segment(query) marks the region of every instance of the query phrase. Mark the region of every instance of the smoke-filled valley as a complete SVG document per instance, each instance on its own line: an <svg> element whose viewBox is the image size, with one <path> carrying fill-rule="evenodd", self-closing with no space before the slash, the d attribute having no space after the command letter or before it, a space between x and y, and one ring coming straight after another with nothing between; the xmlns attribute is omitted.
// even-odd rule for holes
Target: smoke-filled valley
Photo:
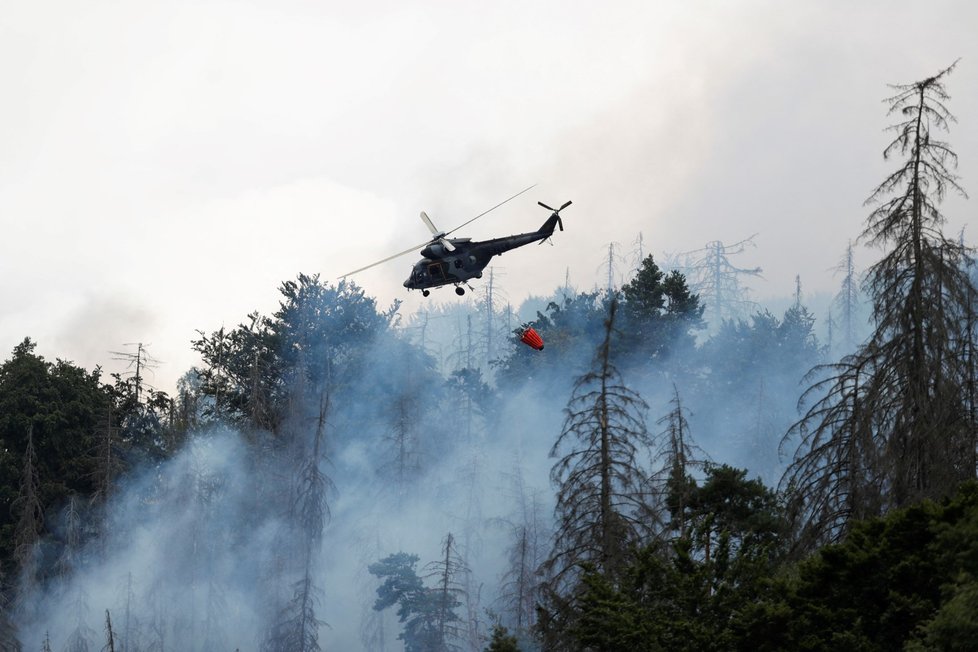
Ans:
<svg viewBox="0 0 978 652"><path fill-rule="evenodd" d="M428 306L410 315L380 305L357 284L304 275L282 283L278 310L242 316L238 327L201 330L192 345L201 358L171 396L146 384L141 345L132 372L110 376L43 359L27 338L0 367L0 450L3 593L0 650L469 650L762 649L792 649L808 635L841 647L916 642L934 646L977 625L953 617L975 603L974 518L976 509L975 272L970 246L943 236L936 207L945 188L958 188L933 140L905 130L902 154L943 163L924 172L909 168L884 182L862 238L878 248L879 262L864 272L855 269L851 250L826 254L839 265L838 292L815 313L800 289L776 311L750 301L743 249L716 241L684 258L642 254L601 289L582 291L566 285L515 309L495 298L488 273L476 299ZM877 584L901 599L866 601L886 617L858 619L839 605L844 582ZM863 545L886 560L872 567L881 575L905 559L929 559L926 576L889 584L858 566ZM905 88L905 114L926 115L950 70ZM541 352L521 344L516 332L531 324L546 342ZM930 532L918 545L888 532ZM914 210L889 198L913 198Z"/></svg>

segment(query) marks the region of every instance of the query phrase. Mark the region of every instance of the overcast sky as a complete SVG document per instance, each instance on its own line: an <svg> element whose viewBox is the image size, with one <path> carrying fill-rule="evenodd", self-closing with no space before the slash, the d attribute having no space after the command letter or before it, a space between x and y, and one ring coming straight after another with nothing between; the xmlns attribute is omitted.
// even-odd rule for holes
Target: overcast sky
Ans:
<svg viewBox="0 0 978 652"><path fill-rule="evenodd" d="M117 370L109 352L142 341L159 361L155 384L166 391L197 360L189 344L196 331L236 325L252 310L274 311L280 283L302 272L331 279L427 237L417 213L425 209L439 227L449 229L535 182L537 187L457 234L481 238L534 230L548 216L536 203L574 202L552 247L530 247L507 254L497 264L499 289L514 303L554 290L566 277L583 290L601 282L608 242L632 252L640 232L645 253L684 252L716 239L733 242L757 233L756 245L740 262L765 268L757 297L790 295L798 273L807 292L830 291L839 283L830 272L869 212L861 203L892 166L884 162L887 84L920 80L961 59L947 86L958 122L950 135L964 187L978 194L978 8L972 0L928 2L780 1L472 2L200 1L0 1L0 360L26 335L36 340L41 354ZM400 297L412 311L422 299L400 286L415 258L406 256L355 278L383 306ZM955 233L975 217L974 202L952 201L945 206ZM455 300L445 289L437 300Z"/></svg>

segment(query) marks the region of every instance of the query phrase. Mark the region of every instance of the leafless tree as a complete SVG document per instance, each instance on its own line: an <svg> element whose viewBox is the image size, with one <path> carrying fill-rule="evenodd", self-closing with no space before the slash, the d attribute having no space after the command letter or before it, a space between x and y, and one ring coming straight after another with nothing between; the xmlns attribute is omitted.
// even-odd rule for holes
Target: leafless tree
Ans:
<svg viewBox="0 0 978 652"><path fill-rule="evenodd" d="M509 533L509 543L506 550L507 564L501 578L499 604L505 624L518 633L525 633L536 624L536 609L540 593L541 577L538 572L540 566L545 560L548 529L543 518L542 502L538 491L532 490L526 486L521 467L517 464L511 480L513 497L516 507L515 513L509 518L500 521Z"/></svg>
<svg viewBox="0 0 978 652"><path fill-rule="evenodd" d="M411 486L421 473L421 459L420 444L416 431L417 425L420 418L418 401L412 395L403 395L396 398L391 410L391 414L393 422L384 440L386 451L384 464L377 470L385 479L382 488L395 492L396 508L401 508Z"/></svg>
<svg viewBox="0 0 978 652"><path fill-rule="evenodd" d="M744 253L748 247L756 247L754 241L756 234L732 244L726 244L718 240L709 242L701 249L680 254L678 258L688 261L683 271L686 277L690 279L690 288L701 300L707 311L707 320L714 331L719 327L724 319L738 318L757 304L750 300L748 291L741 281L741 277L760 277L762 271L761 267L745 268L736 266L732 261L732 257Z"/></svg>
<svg viewBox="0 0 978 652"><path fill-rule="evenodd" d="M433 605L432 614L433 624L438 633L436 641L440 642L432 652L443 652L460 649L457 642L465 640L465 630L455 610L459 606L463 605L468 597L459 579L468 571L468 567L457 551L453 535L449 532L443 540L441 558L437 561L428 563L424 568L426 572L423 578L434 585L428 593Z"/></svg>

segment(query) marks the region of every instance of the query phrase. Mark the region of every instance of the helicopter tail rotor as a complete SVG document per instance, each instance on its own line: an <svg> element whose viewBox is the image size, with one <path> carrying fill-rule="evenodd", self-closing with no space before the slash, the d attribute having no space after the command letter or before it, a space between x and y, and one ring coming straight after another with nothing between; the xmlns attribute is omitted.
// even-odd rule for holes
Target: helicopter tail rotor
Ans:
<svg viewBox="0 0 978 652"><path fill-rule="evenodd" d="M538 201L538 204L544 208L552 212L551 218L555 218L556 224L560 231L564 230L562 219L559 214L559 212L571 205L573 201L567 201L558 208L553 208L542 202ZM542 244L542 240L540 244Z"/></svg>

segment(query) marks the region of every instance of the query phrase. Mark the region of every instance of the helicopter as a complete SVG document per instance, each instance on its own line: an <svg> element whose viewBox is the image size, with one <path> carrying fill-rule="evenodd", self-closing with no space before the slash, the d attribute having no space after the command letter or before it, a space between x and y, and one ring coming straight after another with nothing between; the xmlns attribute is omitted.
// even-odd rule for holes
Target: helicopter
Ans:
<svg viewBox="0 0 978 652"><path fill-rule="evenodd" d="M535 242L542 243L551 237L556 227L563 231L563 224L559 213L573 203L569 200L556 209L541 202L537 203L552 213L537 231L474 242L471 238L448 238L451 234L530 189L531 186L501 203L447 232L439 231L424 210L420 214L421 219L432 234L431 239L379 261L345 274L342 278L368 269L420 249L421 260L414 264L410 275L403 285L410 290L421 290L423 296L428 297L432 288L454 284L456 294L462 297L470 279L482 278L482 273L493 257L515 248Z"/></svg>

